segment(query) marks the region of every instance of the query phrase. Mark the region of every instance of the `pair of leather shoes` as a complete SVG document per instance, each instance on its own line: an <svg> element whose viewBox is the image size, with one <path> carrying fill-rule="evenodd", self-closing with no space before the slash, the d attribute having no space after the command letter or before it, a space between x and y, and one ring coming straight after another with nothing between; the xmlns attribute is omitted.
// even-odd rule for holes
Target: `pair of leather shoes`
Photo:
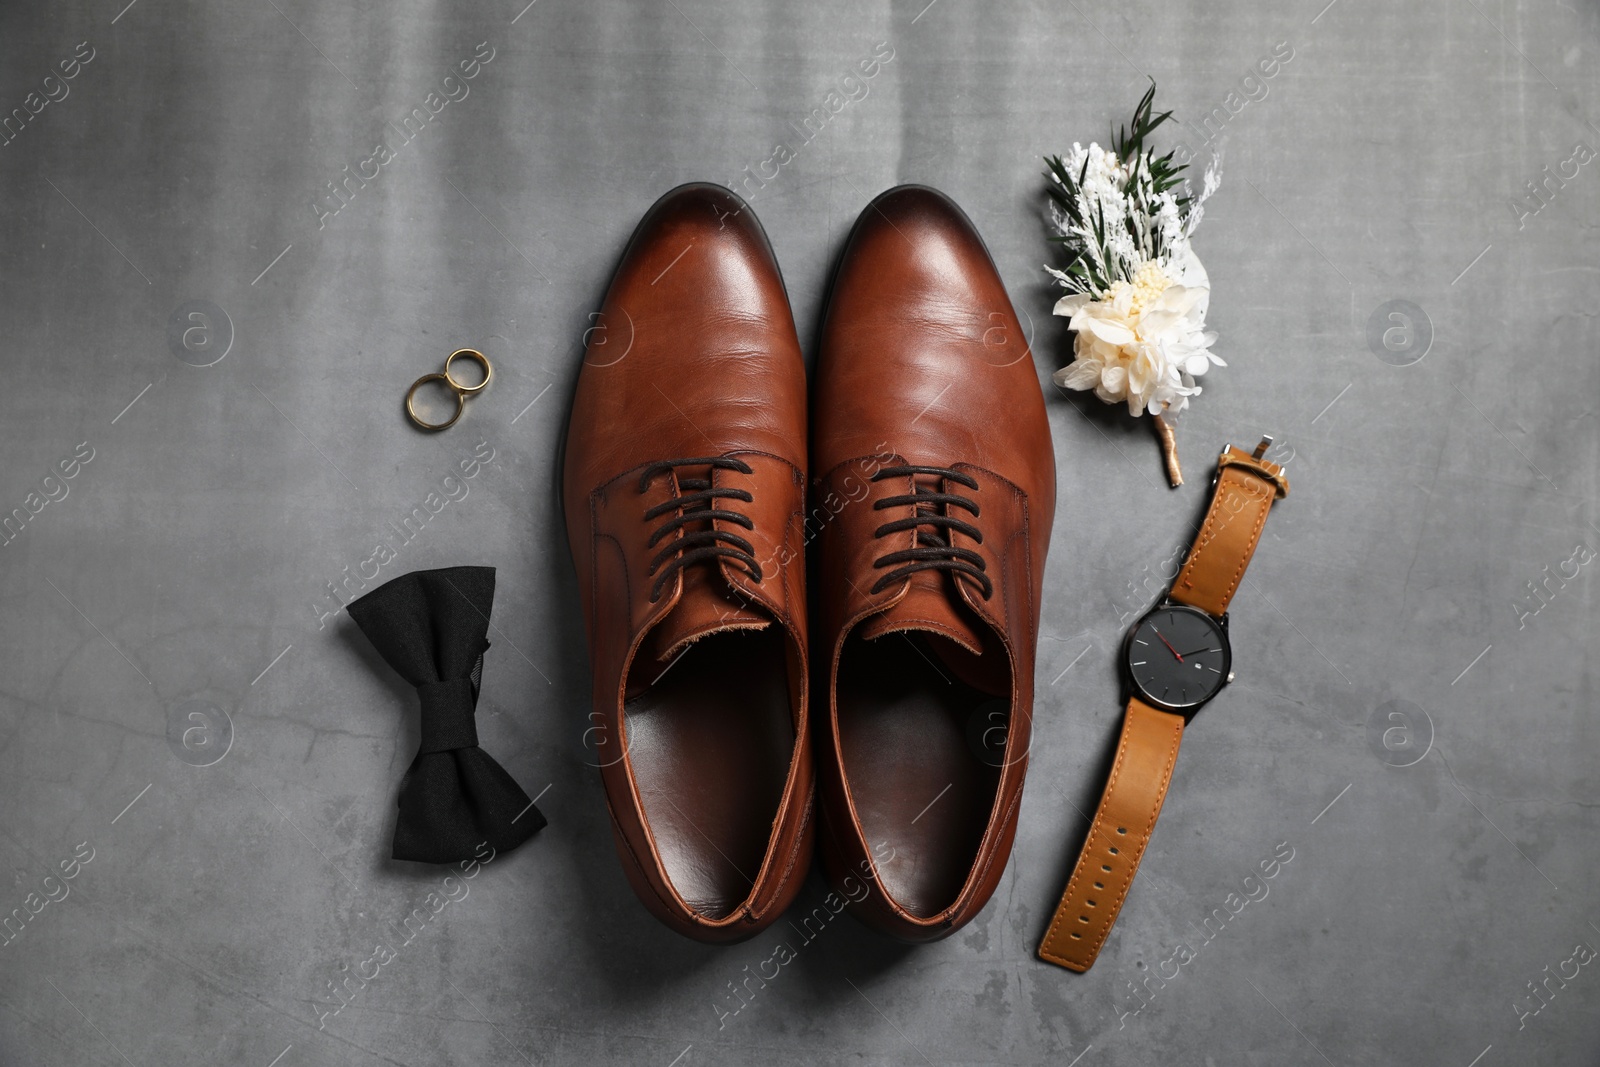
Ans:
<svg viewBox="0 0 1600 1067"><path fill-rule="evenodd" d="M784 285L767 238L747 204L723 186L693 183L669 192L650 209L634 233L587 340L565 444L562 499L586 620L594 682L589 729L624 870L641 901L672 929L703 942L735 942L760 932L791 904L809 868L817 824L824 871L861 920L904 941L936 940L970 921L993 894L1011 849L1027 762L1040 588L1054 511L1054 459L1038 375L1004 287L976 229L952 200L929 188L903 185L874 199L856 223L835 272L808 413L806 372Z"/></svg>

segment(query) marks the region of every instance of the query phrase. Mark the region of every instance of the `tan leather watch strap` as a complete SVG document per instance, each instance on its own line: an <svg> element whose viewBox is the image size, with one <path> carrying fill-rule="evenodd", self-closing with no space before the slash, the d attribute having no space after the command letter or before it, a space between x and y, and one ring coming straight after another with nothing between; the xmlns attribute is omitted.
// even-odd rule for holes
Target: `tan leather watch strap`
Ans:
<svg viewBox="0 0 1600 1067"><path fill-rule="evenodd" d="M1287 495L1289 486L1280 466L1231 446L1220 457L1215 492L1199 534L1169 594L1171 599L1219 616L1224 615L1255 550L1269 510L1277 498Z"/></svg>
<svg viewBox="0 0 1600 1067"><path fill-rule="evenodd" d="M1134 698L1129 701L1113 767L1081 853L1038 952L1041 959L1082 973L1092 966L1117 917L1146 848L1165 799L1186 720L1184 714L1164 711ZM1225 614L1254 552L1272 504L1290 490L1280 466L1262 459L1272 439L1264 438L1253 454L1231 446L1220 455L1214 495L1196 541L1168 596L1217 617Z"/></svg>
<svg viewBox="0 0 1600 1067"><path fill-rule="evenodd" d="M1157 710L1135 698L1129 701L1113 768L1081 853L1038 952L1041 959L1082 973L1094 962L1120 910L1154 828L1168 789L1185 722L1183 715Z"/></svg>

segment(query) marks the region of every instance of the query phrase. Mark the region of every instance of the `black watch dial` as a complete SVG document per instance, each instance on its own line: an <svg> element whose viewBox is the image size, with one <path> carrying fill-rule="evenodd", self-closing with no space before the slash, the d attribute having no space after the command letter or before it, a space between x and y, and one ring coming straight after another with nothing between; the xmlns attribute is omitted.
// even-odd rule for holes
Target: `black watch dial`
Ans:
<svg viewBox="0 0 1600 1067"><path fill-rule="evenodd" d="M1158 606L1138 622L1126 641L1125 659L1134 688L1143 701L1170 710L1195 710L1215 695L1228 678L1231 667L1231 651L1225 629L1217 619L1200 609L1171 603Z"/></svg>

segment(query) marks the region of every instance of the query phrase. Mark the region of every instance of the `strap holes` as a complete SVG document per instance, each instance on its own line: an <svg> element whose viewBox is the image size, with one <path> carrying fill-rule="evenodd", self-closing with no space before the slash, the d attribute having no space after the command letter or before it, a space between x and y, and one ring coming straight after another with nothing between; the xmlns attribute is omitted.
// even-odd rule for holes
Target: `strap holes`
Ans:
<svg viewBox="0 0 1600 1067"><path fill-rule="evenodd" d="M1081 940L1081 934L1076 932L1072 932L1070 936L1073 939Z"/></svg>
<svg viewBox="0 0 1600 1067"><path fill-rule="evenodd" d="M1087 924L1089 923L1089 918L1085 915L1080 915L1078 920L1080 923Z"/></svg>
<svg viewBox="0 0 1600 1067"><path fill-rule="evenodd" d="M1102 865L1102 871L1109 873L1113 869L1108 865Z"/></svg>
<svg viewBox="0 0 1600 1067"><path fill-rule="evenodd" d="M1096 907L1096 902L1092 900L1086 900L1086 905L1091 908Z"/></svg>
<svg viewBox="0 0 1600 1067"><path fill-rule="evenodd" d="M1095 882L1093 886L1097 889L1103 889L1104 887L1103 883L1099 882Z"/></svg>
<svg viewBox="0 0 1600 1067"><path fill-rule="evenodd" d="M1127 830L1123 827L1118 827L1116 832L1120 835L1125 835Z"/></svg>
<svg viewBox="0 0 1600 1067"><path fill-rule="evenodd" d="M1110 847L1108 850L1111 855L1120 855L1119 850L1115 847Z"/></svg>

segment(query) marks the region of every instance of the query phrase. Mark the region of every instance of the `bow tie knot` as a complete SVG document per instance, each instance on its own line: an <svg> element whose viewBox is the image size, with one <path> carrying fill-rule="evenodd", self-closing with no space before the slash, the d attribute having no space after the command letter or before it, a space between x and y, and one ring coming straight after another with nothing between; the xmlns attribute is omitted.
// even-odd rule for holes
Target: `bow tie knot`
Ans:
<svg viewBox="0 0 1600 1067"><path fill-rule="evenodd" d="M479 742L475 723L475 709L477 690L468 677L427 683L417 686L421 704L421 734L419 755L446 752L459 749L476 748Z"/></svg>

